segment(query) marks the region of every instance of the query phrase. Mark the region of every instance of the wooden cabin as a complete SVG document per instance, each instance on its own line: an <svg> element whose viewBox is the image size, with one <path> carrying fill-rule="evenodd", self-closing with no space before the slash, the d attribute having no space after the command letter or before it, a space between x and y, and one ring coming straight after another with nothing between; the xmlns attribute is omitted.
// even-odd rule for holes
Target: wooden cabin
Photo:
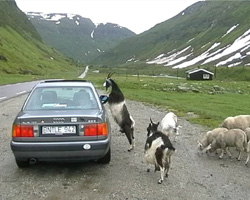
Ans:
<svg viewBox="0 0 250 200"><path fill-rule="evenodd" d="M187 80L212 80L214 75L215 74L207 70L203 69L192 69L194 70L190 70L186 72L187 74Z"/></svg>

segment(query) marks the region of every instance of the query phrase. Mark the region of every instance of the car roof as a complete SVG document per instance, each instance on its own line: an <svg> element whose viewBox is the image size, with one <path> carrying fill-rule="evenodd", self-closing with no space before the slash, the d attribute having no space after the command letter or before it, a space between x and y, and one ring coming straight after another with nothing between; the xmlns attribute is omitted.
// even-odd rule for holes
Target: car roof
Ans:
<svg viewBox="0 0 250 200"><path fill-rule="evenodd" d="M88 81L84 80L47 80L42 82L41 82L36 85L35 87L51 87L64 86L62 87L69 86L83 86L94 87L92 83Z"/></svg>

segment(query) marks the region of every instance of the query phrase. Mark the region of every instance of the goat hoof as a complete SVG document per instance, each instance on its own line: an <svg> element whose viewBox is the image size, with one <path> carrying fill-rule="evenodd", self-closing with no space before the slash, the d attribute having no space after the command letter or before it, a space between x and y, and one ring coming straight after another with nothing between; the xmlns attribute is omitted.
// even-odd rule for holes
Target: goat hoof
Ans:
<svg viewBox="0 0 250 200"><path fill-rule="evenodd" d="M133 146L131 145L128 150L130 152L133 148Z"/></svg>
<svg viewBox="0 0 250 200"><path fill-rule="evenodd" d="M158 183L158 184L162 184L163 180L159 180Z"/></svg>

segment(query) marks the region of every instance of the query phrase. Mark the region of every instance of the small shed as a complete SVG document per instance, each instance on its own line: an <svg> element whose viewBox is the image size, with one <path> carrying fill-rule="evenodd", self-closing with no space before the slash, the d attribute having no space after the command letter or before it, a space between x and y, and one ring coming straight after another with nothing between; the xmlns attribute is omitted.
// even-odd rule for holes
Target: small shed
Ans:
<svg viewBox="0 0 250 200"><path fill-rule="evenodd" d="M214 73L211 72L207 70L203 69L192 69L194 70L190 70L186 72L187 74L187 80L212 80L213 78Z"/></svg>

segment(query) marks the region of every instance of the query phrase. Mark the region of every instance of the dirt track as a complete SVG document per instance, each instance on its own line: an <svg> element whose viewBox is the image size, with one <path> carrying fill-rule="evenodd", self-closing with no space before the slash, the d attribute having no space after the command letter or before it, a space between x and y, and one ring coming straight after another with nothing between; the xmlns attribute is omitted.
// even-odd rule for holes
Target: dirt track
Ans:
<svg viewBox="0 0 250 200"><path fill-rule="evenodd" d="M23 103L25 96L21 96L0 103L0 114L1 118L0 131L0 199L20 200L43 199L52 200L59 199L66 200L70 199L75 200L87 200L91 199L104 200L112 199L117 200L149 200L153 199L162 200L181 200L185 199L192 200L200 199L207 200L250 200L250 167L245 167L244 162L246 157L245 153L241 161L236 160L236 152L232 150L234 158L230 159L226 156L220 161L217 156L198 155L197 150L197 141L207 129L198 125L191 124L183 118L180 118L181 134L174 145L177 151L172 158L172 163L168 178L164 181L162 185L156 184L161 174L158 172L146 172L147 167L143 161L143 150L146 138L146 128L149 122L149 116L155 121L161 119L166 113L138 102L127 101L128 108L136 122L135 134L136 140L136 146L135 150L127 153L128 143L126 138L123 134L119 133L119 129L112 119L112 159L110 164L106 165L101 165L92 162L86 163L62 164L42 163L26 169L18 169L15 163L9 144L11 136L11 125L14 118Z"/></svg>

